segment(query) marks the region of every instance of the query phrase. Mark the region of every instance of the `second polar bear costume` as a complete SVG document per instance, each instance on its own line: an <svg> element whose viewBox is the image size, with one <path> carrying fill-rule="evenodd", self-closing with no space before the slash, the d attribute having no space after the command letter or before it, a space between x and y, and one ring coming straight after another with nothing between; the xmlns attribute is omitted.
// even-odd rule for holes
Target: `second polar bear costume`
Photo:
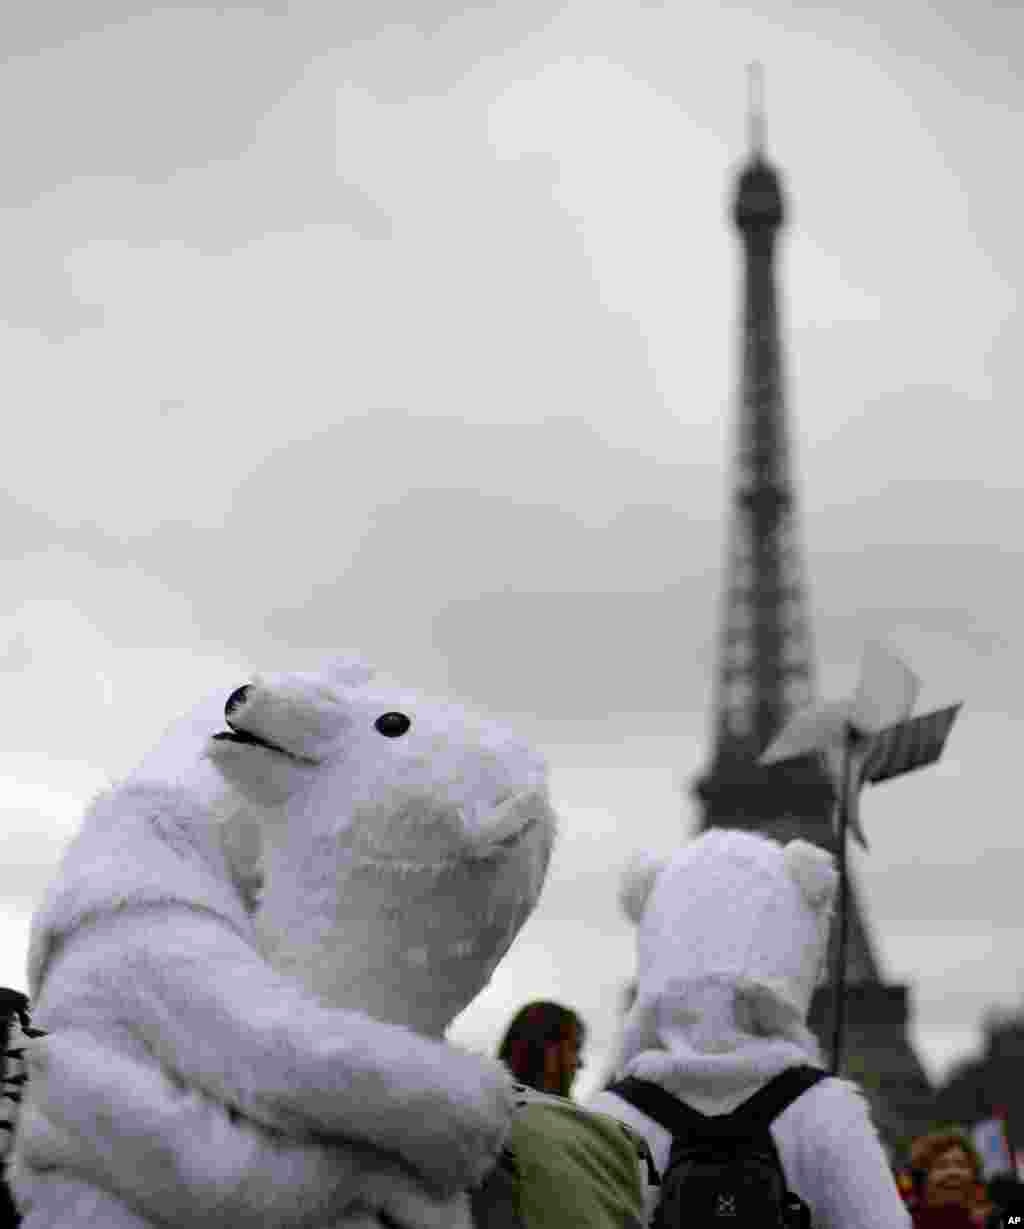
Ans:
<svg viewBox="0 0 1024 1229"><path fill-rule="evenodd" d="M796 839L785 846L751 832L712 828L665 861L639 857L624 875L620 899L626 913L638 926L637 995L623 1026L615 1077L633 1076L655 1084L704 1115L729 1114L784 1069L820 1062L818 1046L806 1023L811 998L824 970L833 901L838 879L831 856L815 845ZM847 1081L828 1077L803 1094L773 1121L771 1132L788 1185L810 1208L815 1229L908 1229L910 1223L862 1094ZM659 1174L667 1168L672 1138L664 1128L607 1089L590 1099L587 1107L613 1115L645 1134ZM648 1215L657 1203L658 1187L648 1192Z"/></svg>
<svg viewBox="0 0 1024 1229"><path fill-rule="evenodd" d="M150 1224L326 1227L375 1223L378 1209L390 1224L436 1228L469 1225L468 1202L455 1194L490 1171L511 1125L514 1087L501 1065L431 1039L480 991L538 899L556 830L542 760L503 728L449 704L431 703L395 687L373 685L369 669L351 661L320 674L259 677L228 700L228 730L204 706L174 727L135 775L92 805L33 923L29 972L36 1022L50 1032L29 1053L30 1079L18 1126L11 1177L29 1229L137 1229ZM226 779L243 783L247 805L222 808L225 843L212 820L227 797L198 758L203 743ZM254 847L262 842L264 900L254 923L239 886L253 887Z"/></svg>

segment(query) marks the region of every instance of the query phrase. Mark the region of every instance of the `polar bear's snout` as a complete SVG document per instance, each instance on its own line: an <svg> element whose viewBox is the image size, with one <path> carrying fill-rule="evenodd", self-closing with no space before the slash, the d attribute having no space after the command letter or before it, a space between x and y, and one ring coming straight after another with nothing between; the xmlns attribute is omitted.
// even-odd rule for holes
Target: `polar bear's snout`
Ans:
<svg viewBox="0 0 1024 1229"><path fill-rule="evenodd" d="M239 709L244 708L253 688L249 683L232 691L225 704L224 711L226 724L230 727L228 731L223 731L212 736L214 740L225 741L253 745L298 759L294 753L251 730L245 728L237 724L232 715Z"/></svg>
<svg viewBox="0 0 1024 1229"><path fill-rule="evenodd" d="M352 715L335 690L318 680L297 673L268 676L254 675L249 682L233 690L225 701L224 714L228 730L214 736L215 759L220 760L219 750L226 753L229 747L241 752L247 747L259 748L286 757L303 765L317 765L336 748L342 735L352 725Z"/></svg>

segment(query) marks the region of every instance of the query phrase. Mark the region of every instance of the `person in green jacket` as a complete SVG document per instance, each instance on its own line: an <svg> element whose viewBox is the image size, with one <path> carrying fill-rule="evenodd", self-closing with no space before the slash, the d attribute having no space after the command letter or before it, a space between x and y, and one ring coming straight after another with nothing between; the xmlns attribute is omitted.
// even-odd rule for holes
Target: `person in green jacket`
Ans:
<svg viewBox="0 0 1024 1229"><path fill-rule="evenodd" d="M585 1036L585 1027L580 1017L571 1009L554 1002L540 1000L528 1003L517 1012L508 1027L497 1054L520 1083L538 1091L569 1097L574 1080L582 1065L581 1054Z"/></svg>

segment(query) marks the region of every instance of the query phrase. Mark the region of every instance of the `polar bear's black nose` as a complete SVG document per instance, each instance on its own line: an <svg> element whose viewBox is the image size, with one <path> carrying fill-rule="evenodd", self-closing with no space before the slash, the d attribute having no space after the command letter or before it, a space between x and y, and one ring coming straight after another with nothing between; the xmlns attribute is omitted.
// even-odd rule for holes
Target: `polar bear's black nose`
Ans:
<svg viewBox="0 0 1024 1229"><path fill-rule="evenodd" d="M244 703L251 689L251 685L244 685L231 693L226 702L224 711L226 720L230 722L230 718L233 711Z"/></svg>

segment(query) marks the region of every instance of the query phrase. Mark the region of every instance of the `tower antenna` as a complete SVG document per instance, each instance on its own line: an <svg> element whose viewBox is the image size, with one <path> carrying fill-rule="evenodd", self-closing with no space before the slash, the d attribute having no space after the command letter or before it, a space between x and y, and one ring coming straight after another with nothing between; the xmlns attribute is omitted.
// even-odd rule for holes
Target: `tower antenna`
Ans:
<svg viewBox="0 0 1024 1229"><path fill-rule="evenodd" d="M757 157L762 156L764 145L764 80L763 67L759 61L754 61L747 66L748 86L748 138L752 156Z"/></svg>

